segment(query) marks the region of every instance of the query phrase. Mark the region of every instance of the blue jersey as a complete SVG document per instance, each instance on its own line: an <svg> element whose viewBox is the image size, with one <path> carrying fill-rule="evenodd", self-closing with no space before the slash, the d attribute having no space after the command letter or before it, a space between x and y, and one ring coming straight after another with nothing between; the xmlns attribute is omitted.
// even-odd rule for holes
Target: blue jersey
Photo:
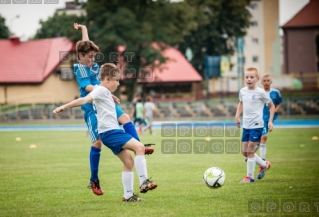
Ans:
<svg viewBox="0 0 319 217"><path fill-rule="evenodd" d="M96 63L93 64L91 68L88 67L84 65L77 63L79 64L74 64L74 71L75 77L79 86L80 97L84 97L91 93L87 91L86 92L85 87L89 85L98 85L100 84L99 73L99 65ZM84 112L88 112L93 110L93 104L89 103L86 104L81 106L81 108Z"/></svg>
<svg viewBox="0 0 319 217"><path fill-rule="evenodd" d="M282 98L279 90L271 88L269 92L265 92L270 95L269 96L269 97L272 101L276 108L279 104L283 103L282 102ZM263 118L264 122L268 122L269 120L270 113L269 108L267 104L264 105L263 114ZM277 111L274 115L273 121L277 119L278 118L278 114Z"/></svg>

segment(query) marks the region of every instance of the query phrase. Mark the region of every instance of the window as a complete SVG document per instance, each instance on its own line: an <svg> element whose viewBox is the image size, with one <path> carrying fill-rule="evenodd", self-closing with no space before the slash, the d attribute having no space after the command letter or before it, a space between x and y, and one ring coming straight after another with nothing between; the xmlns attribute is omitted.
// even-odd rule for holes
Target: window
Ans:
<svg viewBox="0 0 319 217"><path fill-rule="evenodd" d="M252 44L257 45L259 42L258 38L252 38Z"/></svg>
<svg viewBox="0 0 319 217"><path fill-rule="evenodd" d="M258 8L256 3L252 3L251 5L250 3L250 7L252 10L256 10Z"/></svg>
<svg viewBox="0 0 319 217"><path fill-rule="evenodd" d="M251 21L251 23L250 23L252 27L257 27L258 25L257 21Z"/></svg>
<svg viewBox="0 0 319 217"><path fill-rule="evenodd" d="M259 59L258 56L253 56L252 59L253 62L256 63L260 60Z"/></svg>

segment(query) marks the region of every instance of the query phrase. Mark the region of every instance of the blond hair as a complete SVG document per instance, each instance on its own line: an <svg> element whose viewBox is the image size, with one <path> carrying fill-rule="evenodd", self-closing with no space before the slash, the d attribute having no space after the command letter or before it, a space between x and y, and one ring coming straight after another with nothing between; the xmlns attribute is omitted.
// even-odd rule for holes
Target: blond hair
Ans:
<svg viewBox="0 0 319 217"><path fill-rule="evenodd" d="M110 63L106 63L102 65L100 69L100 79L103 80L105 79L105 77L115 78L119 76L121 73L121 72L120 68L115 65L116 64Z"/></svg>
<svg viewBox="0 0 319 217"><path fill-rule="evenodd" d="M257 69L253 67L249 67L248 69L247 67L245 72L253 72L254 71L256 76L259 78L258 70Z"/></svg>

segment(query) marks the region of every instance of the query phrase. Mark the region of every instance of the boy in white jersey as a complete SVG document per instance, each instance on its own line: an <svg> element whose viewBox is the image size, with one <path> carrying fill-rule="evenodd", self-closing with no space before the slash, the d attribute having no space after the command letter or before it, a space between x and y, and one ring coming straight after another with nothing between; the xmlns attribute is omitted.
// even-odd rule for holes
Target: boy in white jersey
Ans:
<svg viewBox="0 0 319 217"><path fill-rule="evenodd" d="M237 108L235 119L238 128L240 128L240 116L243 111L243 123L242 146L242 154L248 158L247 163L247 176L239 183L247 183L254 182L254 172L256 164L260 166L259 172L257 178L260 179L264 178L265 173L271 166L270 162L264 161L255 153L255 149L261 138L264 125L263 120L263 112L264 104L267 103L270 109L270 113L268 127L271 133L273 126L272 122L274 114L274 106L272 102L263 89L256 86L256 84L259 78L257 68L247 68L245 72L245 79L246 87L242 88L239 92L239 97L240 101Z"/></svg>
<svg viewBox="0 0 319 217"><path fill-rule="evenodd" d="M124 165L122 176L122 181L124 189L124 195L122 199L123 202L138 202L143 200L133 193L133 183L134 179L133 168L135 166L139 177L140 185L140 193L145 193L149 190L155 189L158 185L147 178L147 170L145 156L145 149L144 145L130 135L121 130L118 123L114 100L112 98L112 93L117 89L121 75L120 76L121 70L113 64L108 63L103 65L102 64L100 71L101 85L95 85L93 91L84 97L75 100L71 102L56 108L53 112L55 114L59 113L65 109L83 105L87 103L93 102L97 112L98 128L99 137L103 144L112 150L112 152L120 158ZM136 156L134 160L128 150L134 151Z"/></svg>
<svg viewBox="0 0 319 217"><path fill-rule="evenodd" d="M264 89L273 103L275 107L273 122L278 118L278 112L281 106L282 100L282 98L279 90L272 88L271 89L272 80L271 75L267 74L263 76L261 83L262 84ZM268 106L265 103L263 111L264 128L262 134L260 145L260 156L264 161L266 157L266 143L268 136L268 121L270 113Z"/></svg>

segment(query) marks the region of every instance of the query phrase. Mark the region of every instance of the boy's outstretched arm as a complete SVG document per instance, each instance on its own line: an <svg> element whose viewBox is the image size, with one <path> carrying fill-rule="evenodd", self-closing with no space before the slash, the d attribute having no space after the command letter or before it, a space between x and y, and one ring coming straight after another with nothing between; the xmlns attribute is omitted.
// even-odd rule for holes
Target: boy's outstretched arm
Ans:
<svg viewBox="0 0 319 217"><path fill-rule="evenodd" d="M58 107L55 109L53 111L54 114L57 114L68 108L70 108L80 106L90 102L92 102L93 98L89 95L85 96L87 97L79 98L68 103L59 107Z"/></svg>
<svg viewBox="0 0 319 217"><path fill-rule="evenodd" d="M82 41L88 41L89 39L88 33L87 29L85 25L77 24L79 23L74 23L73 25L76 30L81 30L82 32Z"/></svg>

